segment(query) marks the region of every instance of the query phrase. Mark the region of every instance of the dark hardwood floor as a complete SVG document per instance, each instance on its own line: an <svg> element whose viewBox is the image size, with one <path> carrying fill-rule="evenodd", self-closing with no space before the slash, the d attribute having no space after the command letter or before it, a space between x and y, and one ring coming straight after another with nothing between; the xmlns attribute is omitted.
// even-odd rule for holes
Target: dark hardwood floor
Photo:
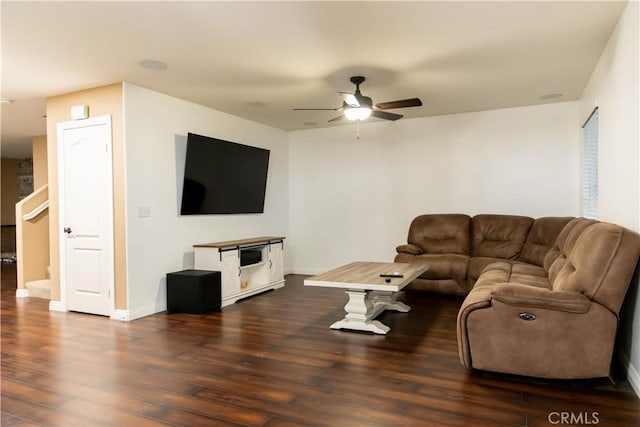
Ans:
<svg viewBox="0 0 640 427"><path fill-rule="evenodd" d="M161 313L127 323L85 314L48 312L48 301L34 298L15 299L15 267L2 265L1 426L281 426L539 426L560 425L563 415L584 425L617 426L640 426L640 402L625 384L613 387L606 379L574 382L537 380L465 370L458 361L455 326L460 299L455 297L407 294L400 297L413 308L409 313L385 313L380 318L392 328L388 336L329 330L329 324L342 317L346 297L340 289L302 287L303 276L290 275L285 288L263 294L224 308L222 312L203 315Z"/></svg>

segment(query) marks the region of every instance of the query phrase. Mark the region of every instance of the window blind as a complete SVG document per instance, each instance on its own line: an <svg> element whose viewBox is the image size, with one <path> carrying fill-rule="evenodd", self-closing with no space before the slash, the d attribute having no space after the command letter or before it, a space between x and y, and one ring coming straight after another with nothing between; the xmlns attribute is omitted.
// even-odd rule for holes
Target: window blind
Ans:
<svg viewBox="0 0 640 427"><path fill-rule="evenodd" d="M598 219L598 108L596 107L591 114L583 126L583 192L582 196L583 202L583 210L582 214L584 217Z"/></svg>

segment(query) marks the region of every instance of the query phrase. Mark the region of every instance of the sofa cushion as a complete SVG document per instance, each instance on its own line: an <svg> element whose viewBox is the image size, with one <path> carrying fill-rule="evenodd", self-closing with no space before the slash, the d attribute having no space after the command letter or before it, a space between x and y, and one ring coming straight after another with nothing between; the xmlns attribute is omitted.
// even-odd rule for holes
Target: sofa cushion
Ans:
<svg viewBox="0 0 640 427"><path fill-rule="evenodd" d="M510 282L518 283L538 288L551 289L551 285L543 268L526 263L498 260L485 265L473 288L484 286L492 286L503 283ZM473 257L470 261L470 265L477 259ZM482 260L491 260L489 257Z"/></svg>
<svg viewBox="0 0 640 427"><path fill-rule="evenodd" d="M520 263L513 263L511 274L509 281L537 288L551 289L551 285L546 273L542 267L530 264Z"/></svg>
<svg viewBox="0 0 640 427"><path fill-rule="evenodd" d="M477 289L485 287L492 287L498 284L508 282L511 276L512 264L505 261L497 261L499 262L494 262L486 266L482 273L475 283L473 289L474 293Z"/></svg>
<svg viewBox="0 0 640 427"><path fill-rule="evenodd" d="M468 215L460 214L429 214L416 217L412 222L409 229L408 238L408 243L420 247L425 253L432 254L454 254L469 255L471 245L470 242L470 227L471 219Z"/></svg>
<svg viewBox="0 0 640 427"><path fill-rule="evenodd" d="M509 215L478 215L472 218L472 249L471 253L473 257L485 257L500 258L510 260L514 260L518 258L522 252L523 246L530 228L534 220L529 217Z"/></svg>
<svg viewBox="0 0 640 427"><path fill-rule="evenodd" d="M554 244L545 257L543 263L544 268L548 273L552 283L554 280L555 276L564 263L566 256L571 250L580 234L588 227L596 223L596 220L584 218L575 218L568 223L559 234Z"/></svg>
<svg viewBox="0 0 640 427"><path fill-rule="evenodd" d="M547 275L545 271L542 267L518 261L513 261L496 258L484 257L472 257L469 261L467 275L468 288L474 287L478 278L483 275L485 270L491 268L494 263L506 263L510 265L513 270L511 274L515 274L517 276L534 276L546 278ZM533 285L538 286L539 280L527 279ZM546 287L548 287L548 281Z"/></svg>
<svg viewBox="0 0 640 427"><path fill-rule="evenodd" d="M543 268L539 266L525 263L518 262L514 262L512 268L512 275L516 275L542 277L547 277L547 274Z"/></svg>
<svg viewBox="0 0 640 427"><path fill-rule="evenodd" d="M561 290L578 292L603 305L613 312L618 312L635 268L640 252L640 240L637 234L629 231L620 226L607 223L596 223L588 227L579 235L560 269L551 282L554 290ZM568 238L565 247L571 245Z"/></svg>
<svg viewBox="0 0 640 427"><path fill-rule="evenodd" d="M551 289L551 285L548 278L534 275L526 275L514 274L512 273L510 280L511 282L520 284L533 288L547 289Z"/></svg>
<svg viewBox="0 0 640 427"><path fill-rule="evenodd" d="M489 257L472 257L469 261L467 276L470 283L474 283L480 276L483 272L486 267L492 264L506 261L504 259Z"/></svg>
<svg viewBox="0 0 640 427"><path fill-rule="evenodd" d="M546 255L555 243L558 236L562 230L573 218L569 217L545 217L543 218L535 219L531 227L519 258L520 261L540 266L542 266Z"/></svg>

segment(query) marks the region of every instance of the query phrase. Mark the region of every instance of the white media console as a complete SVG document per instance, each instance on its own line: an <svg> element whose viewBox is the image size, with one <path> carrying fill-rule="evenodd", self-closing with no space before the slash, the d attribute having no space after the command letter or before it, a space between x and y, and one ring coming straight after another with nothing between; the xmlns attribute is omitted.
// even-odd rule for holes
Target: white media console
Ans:
<svg viewBox="0 0 640 427"><path fill-rule="evenodd" d="M223 307L234 303L240 299L272 289L284 287L283 260L283 245L284 237L258 237L247 239L194 245L194 269L221 271L221 303Z"/></svg>

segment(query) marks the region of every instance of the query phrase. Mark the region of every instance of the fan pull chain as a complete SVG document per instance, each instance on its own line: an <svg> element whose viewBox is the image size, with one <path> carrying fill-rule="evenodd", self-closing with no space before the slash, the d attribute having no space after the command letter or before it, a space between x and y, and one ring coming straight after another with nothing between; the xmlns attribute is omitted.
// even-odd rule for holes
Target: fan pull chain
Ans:
<svg viewBox="0 0 640 427"><path fill-rule="evenodd" d="M360 140L360 120L356 120L357 128L356 139L359 140Z"/></svg>

